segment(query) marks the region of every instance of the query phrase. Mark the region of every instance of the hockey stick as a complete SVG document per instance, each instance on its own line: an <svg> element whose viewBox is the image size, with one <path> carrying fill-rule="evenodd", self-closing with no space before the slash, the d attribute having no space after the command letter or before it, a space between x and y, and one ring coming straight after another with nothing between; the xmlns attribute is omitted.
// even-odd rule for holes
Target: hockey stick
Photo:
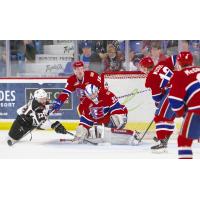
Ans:
<svg viewBox="0 0 200 200"><path fill-rule="evenodd" d="M144 90L139 91L135 92L134 92L124 95L117 97L118 99L128 97L134 95L139 94L150 91L150 89L146 89Z"/></svg>
<svg viewBox="0 0 200 200"><path fill-rule="evenodd" d="M18 140L14 140L10 139L7 140L7 144L10 146L12 146L20 141L35 129L36 129L42 125L42 123L45 123L42 121L37 125L39 126L34 127L25 134ZM53 109L52 111L48 113L49 116L52 112L53 114ZM31 138L32 140L32 135Z"/></svg>
<svg viewBox="0 0 200 200"><path fill-rule="evenodd" d="M143 134L143 136L139 139L138 143L140 143L143 139L144 137L147 133L154 121L155 120L152 120Z"/></svg>
<svg viewBox="0 0 200 200"><path fill-rule="evenodd" d="M98 145L98 143L96 143L84 138L83 141L87 142L93 145ZM75 137L76 139L77 136L70 132L66 130L66 132L65 130L66 134L68 134ZM62 141L63 141L63 140L62 139Z"/></svg>

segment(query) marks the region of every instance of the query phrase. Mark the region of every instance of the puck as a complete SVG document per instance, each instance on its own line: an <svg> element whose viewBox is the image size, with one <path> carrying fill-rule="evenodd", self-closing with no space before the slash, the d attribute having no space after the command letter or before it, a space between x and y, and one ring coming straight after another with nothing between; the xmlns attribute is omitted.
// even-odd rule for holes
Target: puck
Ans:
<svg viewBox="0 0 200 200"><path fill-rule="evenodd" d="M13 144L11 140L7 140L7 144L10 146L14 145Z"/></svg>

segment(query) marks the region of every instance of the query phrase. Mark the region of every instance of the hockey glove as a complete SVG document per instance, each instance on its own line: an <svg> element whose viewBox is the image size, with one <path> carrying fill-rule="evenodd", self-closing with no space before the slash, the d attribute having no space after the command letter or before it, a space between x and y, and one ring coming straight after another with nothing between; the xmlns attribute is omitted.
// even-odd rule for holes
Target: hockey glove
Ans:
<svg viewBox="0 0 200 200"><path fill-rule="evenodd" d="M56 111L55 112L59 111L63 104L63 102L61 100L57 99L55 99L52 106L52 111Z"/></svg>
<svg viewBox="0 0 200 200"><path fill-rule="evenodd" d="M56 133L64 134L68 133L67 132L64 126L58 121L57 121L51 125L51 128L55 130Z"/></svg>

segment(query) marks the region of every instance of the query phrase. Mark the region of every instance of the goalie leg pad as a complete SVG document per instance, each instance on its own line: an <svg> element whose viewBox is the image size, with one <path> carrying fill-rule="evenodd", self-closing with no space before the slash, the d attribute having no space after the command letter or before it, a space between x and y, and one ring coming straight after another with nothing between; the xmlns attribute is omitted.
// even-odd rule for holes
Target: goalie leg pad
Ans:
<svg viewBox="0 0 200 200"><path fill-rule="evenodd" d="M127 122L127 116L124 114L113 114L115 115L111 115L110 118L110 119L112 123L112 127L109 128L112 128L123 129L125 126Z"/></svg>
<svg viewBox="0 0 200 200"><path fill-rule="evenodd" d="M79 125L76 130L76 137L83 137L83 138L87 136L88 135L88 131L84 126L80 125Z"/></svg>
<svg viewBox="0 0 200 200"><path fill-rule="evenodd" d="M110 143L114 145L133 145L138 144L138 143L135 138L135 136L134 138L135 133L134 131L132 134L124 134L120 132L119 133L115 132L114 134L110 128L104 128L104 139L103 137L104 142Z"/></svg>
<svg viewBox="0 0 200 200"><path fill-rule="evenodd" d="M79 125L76 130L76 135L74 136L76 136L74 140L78 142L79 143L83 143L84 139L88 136L88 129L86 129L83 125Z"/></svg>

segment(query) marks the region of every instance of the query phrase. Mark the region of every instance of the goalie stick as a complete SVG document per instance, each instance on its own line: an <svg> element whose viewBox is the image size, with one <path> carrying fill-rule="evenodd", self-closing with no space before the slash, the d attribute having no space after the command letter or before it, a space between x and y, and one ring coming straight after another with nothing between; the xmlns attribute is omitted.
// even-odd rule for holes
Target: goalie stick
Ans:
<svg viewBox="0 0 200 200"><path fill-rule="evenodd" d="M98 145L98 143L96 143L84 138L83 141L87 142L93 145ZM66 134L68 134L75 137L76 139L76 135L66 130ZM62 139L63 142L65 140L63 139ZM61 141L61 140L60 140L60 141Z"/></svg>
<svg viewBox="0 0 200 200"><path fill-rule="evenodd" d="M130 93L125 95L119 96L117 97L118 99L127 97L132 96L138 94L139 94L150 91L150 89L147 89L143 90L135 92Z"/></svg>

